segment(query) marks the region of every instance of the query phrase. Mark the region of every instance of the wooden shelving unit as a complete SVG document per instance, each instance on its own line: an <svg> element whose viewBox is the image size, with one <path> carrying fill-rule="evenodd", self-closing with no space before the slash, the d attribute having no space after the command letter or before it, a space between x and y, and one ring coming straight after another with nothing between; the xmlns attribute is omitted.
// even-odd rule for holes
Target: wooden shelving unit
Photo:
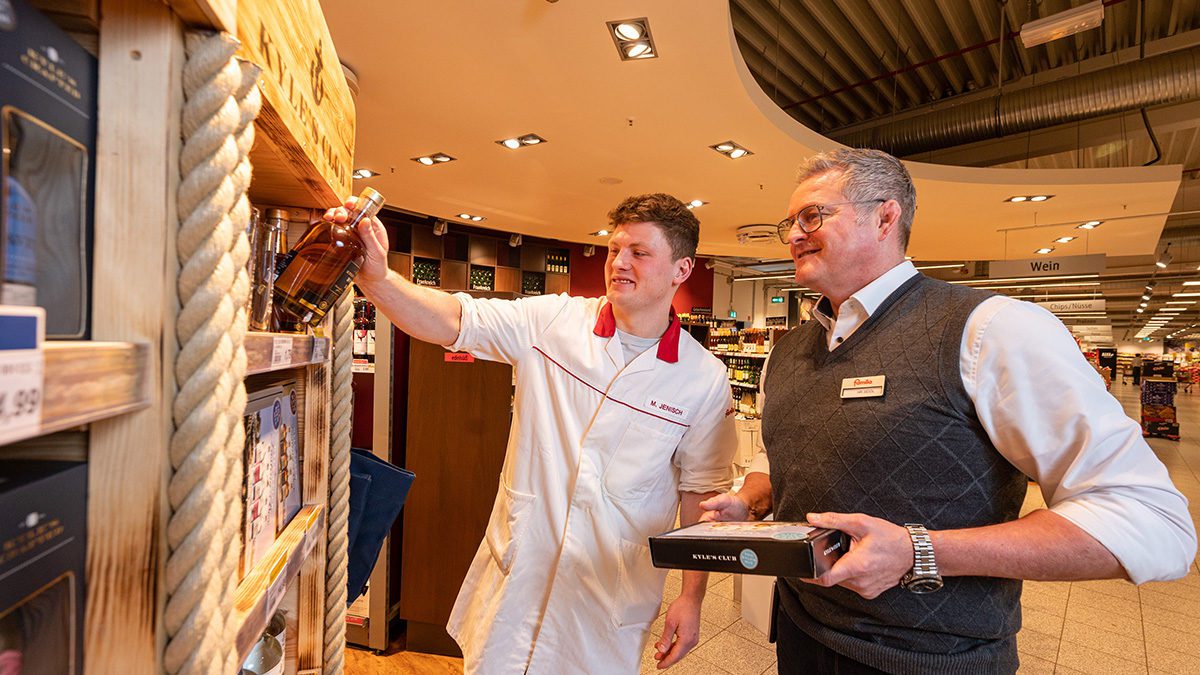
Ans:
<svg viewBox="0 0 1200 675"><path fill-rule="evenodd" d="M89 424L84 455L88 463L86 605L83 636L84 672L90 674L163 672L168 635L164 619L166 603L167 525L172 517L166 477L170 475L178 342L174 327L179 313L177 243L184 40L187 30L223 31L240 38L239 56L265 68L259 82L264 104L256 125L251 202L307 208L327 207L350 193L355 120L353 103L317 0L34 0L36 6L75 18L70 31L99 54L91 330L94 342L51 342L44 345L45 379L41 435ZM331 381L329 337L250 333L245 340L250 375L257 378L285 377L296 380L304 453L302 487L305 504L238 588L233 618L239 622L236 649L244 657L285 595L297 610L289 617L288 672L320 672L323 668L325 577ZM288 85L319 80L320 87Z"/></svg>

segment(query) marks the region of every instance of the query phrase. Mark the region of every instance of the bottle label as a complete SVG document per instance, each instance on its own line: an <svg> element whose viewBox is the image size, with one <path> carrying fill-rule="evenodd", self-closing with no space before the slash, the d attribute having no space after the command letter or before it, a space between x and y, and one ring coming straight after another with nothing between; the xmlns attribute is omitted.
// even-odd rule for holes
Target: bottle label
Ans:
<svg viewBox="0 0 1200 675"><path fill-rule="evenodd" d="M360 264L354 261L350 261L346 268L331 287L329 292L326 298L322 298L318 305L319 310L323 316L328 310L330 302L334 302L342 296L349 284L360 268Z"/></svg>
<svg viewBox="0 0 1200 675"><path fill-rule="evenodd" d="M275 266L275 277L277 278L281 276L295 256L297 251L292 250L277 260Z"/></svg>

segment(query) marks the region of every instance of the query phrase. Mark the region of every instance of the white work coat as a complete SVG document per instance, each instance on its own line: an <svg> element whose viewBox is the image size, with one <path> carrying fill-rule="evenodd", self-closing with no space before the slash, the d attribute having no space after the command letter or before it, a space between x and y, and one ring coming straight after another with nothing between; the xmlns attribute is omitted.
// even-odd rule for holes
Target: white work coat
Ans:
<svg viewBox="0 0 1200 675"><path fill-rule="evenodd" d="M626 365L608 301L557 295L508 301L457 296L462 305L461 335L449 349L514 365L516 385L513 420L499 487L487 530L460 591L446 628L462 648L467 673L637 673L649 626L659 613L665 571L653 568L646 538L673 528L681 490L699 493L729 489L731 460L736 444L726 367L680 328L675 316L659 343Z"/></svg>

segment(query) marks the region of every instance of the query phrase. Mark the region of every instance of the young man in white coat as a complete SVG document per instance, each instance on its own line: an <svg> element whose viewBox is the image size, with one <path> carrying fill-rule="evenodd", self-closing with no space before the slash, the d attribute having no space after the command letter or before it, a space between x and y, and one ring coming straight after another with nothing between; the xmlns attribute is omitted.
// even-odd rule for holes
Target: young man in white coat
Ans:
<svg viewBox="0 0 1200 675"><path fill-rule="evenodd" d="M606 298L551 295L514 300L480 299L417 286L386 267L387 235L378 220L364 221L357 230L368 251L355 283L399 329L418 339L514 366L516 375L514 415L499 488L488 528L460 591L447 628L462 648L467 673L637 673L650 628L659 612L666 573L651 566L647 537L673 528L676 516L686 525L700 518L700 502L728 489L735 441L730 392L724 365L681 329L671 306L672 297L692 272L699 231L698 219L680 202L665 194L630 197L609 214L613 227L605 269ZM697 644L706 574L684 571L681 594L667 609L663 634L654 648L660 669L673 665ZM345 208L328 211L326 218L345 220Z"/></svg>

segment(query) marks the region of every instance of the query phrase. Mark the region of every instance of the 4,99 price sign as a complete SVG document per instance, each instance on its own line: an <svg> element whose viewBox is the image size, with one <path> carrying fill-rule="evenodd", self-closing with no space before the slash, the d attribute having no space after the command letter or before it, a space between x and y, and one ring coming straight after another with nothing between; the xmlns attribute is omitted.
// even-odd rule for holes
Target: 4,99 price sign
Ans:
<svg viewBox="0 0 1200 675"><path fill-rule="evenodd" d="M44 356L40 350L15 350L11 351L0 351L0 444L38 434L41 428Z"/></svg>

